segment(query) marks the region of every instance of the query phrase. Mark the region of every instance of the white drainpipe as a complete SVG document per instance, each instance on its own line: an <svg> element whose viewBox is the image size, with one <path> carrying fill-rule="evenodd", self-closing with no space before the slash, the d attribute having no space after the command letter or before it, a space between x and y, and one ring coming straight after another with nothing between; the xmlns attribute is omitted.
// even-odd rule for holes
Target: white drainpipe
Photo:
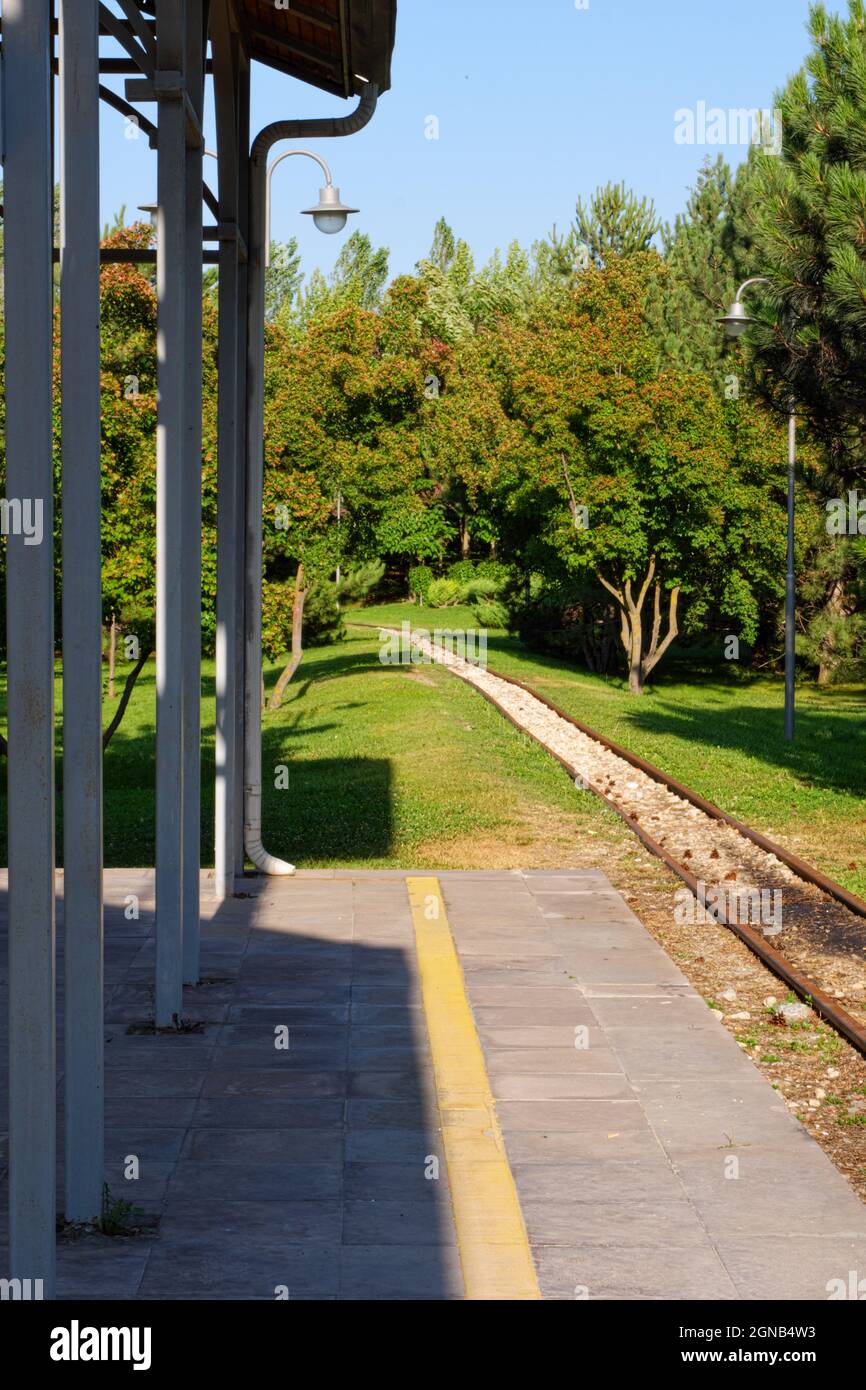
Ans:
<svg viewBox="0 0 866 1390"><path fill-rule="evenodd" d="M244 845L247 856L261 872L270 875L292 875L295 866L267 852L262 842L262 758L261 733L262 627L262 504L263 487L265 262L267 163L269 151L276 142L286 139L331 138L350 135L363 128L374 115L378 94L377 84L367 83L355 111L347 117L274 122L262 129L252 146L250 170L250 206L248 260L247 431L245 586L244 787Z"/></svg>

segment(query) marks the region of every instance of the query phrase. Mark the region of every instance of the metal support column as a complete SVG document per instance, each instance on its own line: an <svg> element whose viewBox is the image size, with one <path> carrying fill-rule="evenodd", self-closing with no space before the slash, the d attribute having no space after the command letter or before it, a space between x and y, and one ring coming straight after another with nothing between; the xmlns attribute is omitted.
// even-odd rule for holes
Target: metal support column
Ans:
<svg viewBox="0 0 866 1390"><path fill-rule="evenodd" d="M234 713L237 754L234 791L235 823L234 860L236 877L243 877L245 865L244 825L245 777L244 756L246 652L244 638L246 615L245 587L246 553L247 391L248 281L248 256L239 267L238 292L237 362L238 366L237 397L238 459L235 504L237 570L235 592L238 641L238 658L235 708ZM239 53L238 143L239 159L239 227L248 249L250 244L249 199L250 164L250 66L248 54L242 48Z"/></svg>
<svg viewBox="0 0 866 1390"><path fill-rule="evenodd" d="M186 0L157 0L157 69L165 77L158 90L157 351L158 418L157 425L156 686L156 1025L168 1026L180 1019L182 1007L183 797L183 679L182 584L184 429L184 364L186 352L185 280L186 268L186 194L185 177L186 121L183 93Z"/></svg>
<svg viewBox="0 0 866 1390"><path fill-rule="evenodd" d="M101 1214L104 1155L101 654L99 182L98 0L62 0L60 11L60 96L61 208L60 243L63 561L63 813L65 1004L65 1219L90 1222Z"/></svg>
<svg viewBox="0 0 866 1390"><path fill-rule="evenodd" d="M4 225L5 249L7 584L9 937L9 1142L10 1277L42 1280L42 1296L54 1297L56 1132L54 857L54 710L52 384L53 241L51 88L52 0L5 0L3 8Z"/></svg>
<svg viewBox="0 0 866 1390"><path fill-rule="evenodd" d="M236 237L220 241L218 293L218 448L215 771L215 895L221 901L232 894L237 842L242 834L238 816L237 780L242 753L237 724L240 627L238 623L237 587L239 566L237 501L239 460L238 395L238 320L239 242ZM219 169L219 222L238 228L239 206L238 165L239 73L238 37L231 31L228 0L216 0L211 12L215 107Z"/></svg>
<svg viewBox="0 0 866 1390"><path fill-rule="evenodd" d="M182 607L183 639L183 766L182 893L183 983L198 984L200 969L200 884L201 840L200 813L201 724L200 711L201 663L202 394L202 249L201 244L203 143L198 135L188 135L185 166L186 236L185 281L186 338L184 400L185 457L183 467L183 584ZM204 95L204 27L202 0L186 0L185 86L193 113L201 123Z"/></svg>

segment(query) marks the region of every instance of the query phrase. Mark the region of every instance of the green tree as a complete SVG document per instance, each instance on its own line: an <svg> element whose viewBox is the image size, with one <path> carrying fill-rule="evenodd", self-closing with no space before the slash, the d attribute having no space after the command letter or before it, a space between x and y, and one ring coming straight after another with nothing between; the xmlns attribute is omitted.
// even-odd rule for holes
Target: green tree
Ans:
<svg viewBox="0 0 866 1390"><path fill-rule="evenodd" d="M757 158L758 188L751 210L754 255L761 269L773 282L765 297L755 297L755 369L759 385L781 410L792 394L827 447L829 472L840 483L863 481L866 452L866 144L866 11L863 0L849 0L848 17L830 16L822 4L813 5L808 23L813 47L805 64L775 100L782 119L782 158L762 154Z"/></svg>
<svg viewBox="0 0 866 1390"><path fill-rule="evenodd" d="M730 345L717 320L733 299L738 282L733 247L732 181L730 171L721 155L714 163L704 162L683 214L677 216L674 225L662 229L662 245L667 274L652 281L646 305L647 325L658 343L661 362L670 367L706 373L718 391L725 389L725 378L730 372Z"/></svg>
<svg viewBox="0 0 866 1390"><path fill-rule="evenodd" d="M577 245L585 249L592 263L600 267L605 265L614 257L629 257L648 250L660 228L653 201L639 198L623 184L609 183L596 189L587 206L581 198L577 200L574 233Z"/></svg>
<svg viewBox="0 0 866 1390"><path fill-rule="evenodd" d="M367 233L356 231L346 240L329 277L315 270L297 297L297 303L286 307L279 320L289 331L303 331L317 319L349 306L355 306L373 312L380 307L388 276L389 252L386 247L374 248Z"/></svg>
<svg viewBox="0 0 866 1390"><path fill-rule="evenodd" d="M267 322L271 322L294 311L302 283L301 259L296 238L292 237L285 243L271 242L269 263L265 271L265 316Z"/></svg>
<svg viewBox="0 0 866 1390"><path fill-rule="evenodd" d="M418 278L424 290L425 299L421 319L424 330L429 336L451 345L467 341L482 328L492 328L501 317L526 319L538 293L539 281L532 259L516 240L510 243L504 256L498 247L484 266L477 270L468 244L457 239L444 218L436 224L430 254L417 265Z"/></svg>
<svg viewBox="0 0 866 1390"><path fill-rule="evenodd" d="M435 393L431 393L422 413L421 447L426 471L436 502L457 533L461 556L468 557L473 546L495 547L499 535L496 519L496 499L515 441L514 427L504 412L491 375L491 336L486 332L458 344L448 358L440 364Z"/></svg>
<svg viewBox="0 0 866 1390"><path fill-rule="evenodd" d="M300 338L273 324L267 331L265 413L264 542L266 604L279 607L274 626L286 635L291 592L294 655L300 652L305 603L325 594L338 564L345 574L389 551L417 554L412 529L413 515L426 512L425 484L418 434L429 364L415 318L399 292L377 313L353 304L316 317ZM396 516L404 520L403 536L392 533ZM269 591L281 589L279 604Z"/></svg>
<svg viewBox="0 0 866 1390"><path fill-rule="evenodd" d="M631 692L637 694L680 631L681 599L687 599L692 624L699 625L713 609L751 641L758 629L762 593L779 594L784 538L780 485L783 479L781 435L774 421L745 402L724 402L698 373L657 369L656 349L644 326L642 308L650 280L663 272L658 256L647 252L583 274L576 283L569 312L512 335L505 356L513 364L504 407L521 422L523 436L521 469L506 504L512 515L511 544L518 520L523 520L523 559L542 572L592 577L614 601Z"/></svg>
<svg viewBox="0 0 866 1390"><path fill-rule="evenodd" d="M828 534L826 512L815 507L810 509L810 525L798 558L797 606L798 612L797 655L815 669L818 685L826 685L838 679L861 676L866 651L866 538L860 535L853 536Z"/></svg>

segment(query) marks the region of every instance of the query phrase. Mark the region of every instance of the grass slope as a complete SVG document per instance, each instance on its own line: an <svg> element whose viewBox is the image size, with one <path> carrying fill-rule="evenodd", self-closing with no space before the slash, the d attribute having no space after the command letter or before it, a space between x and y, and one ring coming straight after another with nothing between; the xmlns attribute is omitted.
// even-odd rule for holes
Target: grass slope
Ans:
<svg viewBox="0 0 866 1390"><path fill-rule="evenodd" d="M580 863L589 836L618 840L628 832L594 798L577 794L556 764L471 690L439 668L382 666L377 633L355 627L344 644L308 651L281 710L264 716L263 751L266 840L272 851L307 867L510 867ZM621 681L595 678L554 659L529 655L504 634L489 633L489 665L521 679L587 724L654 762L741 819L773 835L861 895L866 895L866 694L862 687L798 689L797 738L791 746L782 737L782 683L732 672L729 679L664 679L638 700L629 696ZM152 662L140 679L121 728L105 758L105 855L108 866L153 864L155 688ZM202 863L213 863L213 663L204 663L202 693ZM347 613L365 623L468 626L462 610L426 610L409 604ZM58 670L57 788L62 787L60 677ZM0 851L5 852L5 798L0 809ZM281 765L288 770L288 788L276 787ZM58 857L62 863L62 820L58 811ZM277 666L266 669L268 689L276 678Z"/></svg>
<svg viewBox="0 0 866 1390"><path fill-rule="evenodd" d="M267 848L303 867L509 867L575 864L579 861L583 827L614 820L594 798L577 795L560 769L530 740L520 735L484 701L441 669L387 666L380 663L378 635L354 630L344 644L309 650L279 712L265 714L263 724L264 817ZM105 863L110 866L146 866L154 863L154 783L155 671L151 661L139 679L124 720L105 756ZM202 863L213 864L214 667L204 663L202 711ZM62 788L61 671L57 667L57 788ZM0 808L0 853L5 864L5 797ZM58 795L58 863L62 863L62 806ZM280 667L265 668L266 685L270 690ZM277 788L281 766L288 770L288 787ZM111 714L105 697L104 725Z"/></svg>
<svg viewBox="0 0 866 1390"><path fill-rule="evenodd" d="M787 744L783 734L783 686L780 679L755 677L733 668L729 676L681 678L675 673L662 679L639 697L630 696L622 679L592 676L556 659L531 654L503 633L488 635L488 666L522 681L589 726L650 761L740 819L774 837L858 894L866 897L866 689L862 686L819 687L807 682L797 686L795 741Z"/></svg>

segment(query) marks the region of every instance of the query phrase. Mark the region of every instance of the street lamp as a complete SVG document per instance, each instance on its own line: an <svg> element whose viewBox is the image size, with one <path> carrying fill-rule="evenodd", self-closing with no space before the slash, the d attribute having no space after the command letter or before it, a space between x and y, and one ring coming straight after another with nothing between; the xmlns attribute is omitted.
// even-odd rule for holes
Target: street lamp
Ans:
<svg viewBox="0 0 866 1390"><path fill-rule="evenodd" d="M348 215L360 210L342 204L339 189L334 187L330 169L326 162L312 151L300 149L291 149L280 154L267 169L265 221L265 268L270 264L271 183L274 170L285 158L300 155L313 159L323 171L326 181L325 186L319 190L319 200L316 206L302 210L303 215L311 215L318 230L326 234L336 234L345 227Z"/></svg>
<svg viewBox="0 0 866 1390"><path fill-rule="evenodd" d="M792 742L794 735L795 687L794 683L795 663L795 623L796 619L794 553L796 430L795 404L792 396L789 403L788 422L787 496L787 547L785 625L785 739ZM743 334L753 321L742 302L743 292L754 284L771 284L767 277L757 276L746 280L739 286L733 302L724 316L719 319L729 337L736 338Z"/></svg>

